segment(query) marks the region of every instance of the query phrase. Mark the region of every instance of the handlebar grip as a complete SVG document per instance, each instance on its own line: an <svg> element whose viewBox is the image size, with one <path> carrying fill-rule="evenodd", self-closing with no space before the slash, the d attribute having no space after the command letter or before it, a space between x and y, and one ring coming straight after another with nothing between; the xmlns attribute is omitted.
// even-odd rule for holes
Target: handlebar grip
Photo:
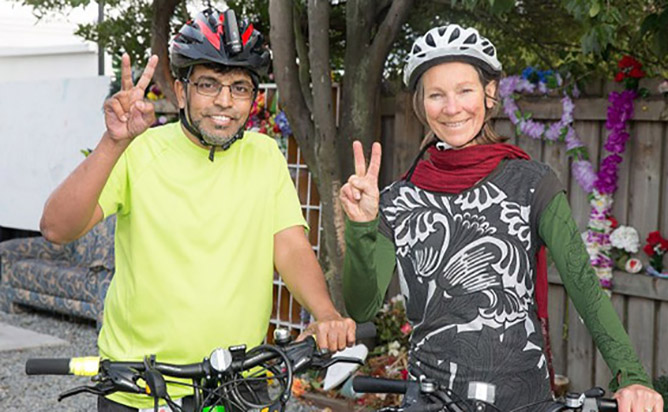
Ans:
<svg viewBox="0 0 668 412"><path fill-rule="evenodd" d="M88 376L93 376L98 373L100 364L100 357L76 357L74 358L34 358L26 360L26 366L25 370L27 375L65 375Z"/></svg>
<svg viewBox="0 0 668 412"><path fill-rule="evenodd" d="M382 378L378 378L366 376L357 376L353 378L352 384L354 391L358 393L392 393L405 394L410 383L416 384L416 382L411 382L407 381Z"/></svg>
<svg viewBox="0 0 668 412"><path fill-rule="evenodd" d="M612 399L600 398L599 400L598 398L598 403L599 411L604 412L617 412L618 410L618 404L616 400Z"/></svg>
<svg viewBox="0 0 668 412"><path fill-rule="evenodd" d="M373 322L366 322L364 323L357 324L356 329L356 340L371 338L375 337L377 333L376 327Z"/></svg>
<svg viewBox="0 0 668 412"><path fill-rule="evenodd" d="M27 359L25 369L27 375L70 375L70 358L43 358L41 359Z"/></svg>

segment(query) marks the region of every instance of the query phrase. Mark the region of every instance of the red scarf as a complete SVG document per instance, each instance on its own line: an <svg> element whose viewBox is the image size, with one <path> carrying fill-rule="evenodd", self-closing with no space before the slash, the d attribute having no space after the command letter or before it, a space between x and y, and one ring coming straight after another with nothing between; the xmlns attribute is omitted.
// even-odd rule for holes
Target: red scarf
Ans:
<svg viewBox="0 0 668 412"><path fill-rule="evenodd" d="M519 148L513 145L502 143L475 145L460 149L440 150L433 146L428 149L429 160L420 160L410 180L417 186L425 190L457 194L471 187L494 170L503 159L530 159L529 155Z"/></svg>
<svg viewBox="0 0 668 412"><path fill-rule="evenodd" d="M428 149L429 155L429 160L420 160L410 180L417 186L425 190L457 194L473 186L492 172L503 159L530 159L529 155L517 146L502 143L469 146L461 149L440 150L433 146ZM547 319L547 293L548 289L546 259L544 247L537 253L537 262L536 299L539 318Z"/></svg>

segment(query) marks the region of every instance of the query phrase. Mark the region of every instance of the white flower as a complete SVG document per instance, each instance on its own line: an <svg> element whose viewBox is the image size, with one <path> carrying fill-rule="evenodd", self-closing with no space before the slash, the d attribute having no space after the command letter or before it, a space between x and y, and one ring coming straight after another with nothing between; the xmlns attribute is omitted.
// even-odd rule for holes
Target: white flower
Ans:
<svg viewBox="0 0 668 412"><path fill-rule="evenodd" d="M394 304L398 302L404 303L404 298L402 294L397 294L397 295L391 298L390 301L393 305Z"/></svg>
<svg viewBox="0 0 668 412"><path fill-rule="evenodd" d="M664 79L664 81L659 84L658 88L657 88L660 93L668 93L668 79Z"/></svg>
<svg viewBox="0 0 668 412"><path fill-rule="evenodd" d="M399 356L400 352L401 344L397 341L395 340L388 344L388 354L391 356L395 356L395 357Z"/></svg>
<svg viewBox="0 0 668 412"><path fill-rule="evenodd" d="M622 225L613 231L610 236L611 245L616 248L624 250L629 253L637 253L639 246L639 236L637 231L633 227L627 226Z"/></svg>
<svg viewBox="0 0 668 412"><path fill-rule="evenodd" d="M613 200L611 196L604 194L600 194L595 188L592 193L593 195L590 201L590 205L598 212L603 212L609 210L612 205Z"/></svg>

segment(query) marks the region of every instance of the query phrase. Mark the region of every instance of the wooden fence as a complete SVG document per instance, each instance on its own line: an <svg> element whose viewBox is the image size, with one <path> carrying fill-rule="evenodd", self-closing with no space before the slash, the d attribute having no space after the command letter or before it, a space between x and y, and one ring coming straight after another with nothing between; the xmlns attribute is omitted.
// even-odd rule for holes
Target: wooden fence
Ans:
<svg viewBox="0 0 668 412"><path fill-rule="evenodd" d="M631 135L619 172L619 188L615 194L613 211L620 224L631 225L638 230L643 245L648 232L659 230L668 237L668 106L662 98L655 97L650 100L636 102L634 119L631 124ZM668 374L668 280L654 278L643 274L632 275L615 271L612 302L618 312L647 371L654 377ZM586 329L566 296L558 274L551 267L549 278L550 286L549 297L550 331L555 372L568 375L574 389L585 389L595 384L607 386L611 376ZM406 171L417 152L423 133L423 128L413 114L410 95L402 95L382 100L381 140L384 148L383 168L380 179L386 184ZM585 229L590 210L587 194L580 188L571 174L570 161L566 153L565 144L545 142L515 135L514 127L506 117L500 116L495 119L496 130L511 138L510 142L519 145L534 158L550 165L566 188L575 219L581 229ZM606 153L603 146L607 137L605 125L608 102L605 97L587 97L575 100L574 127L579 137L588 148L591 159L595 166ZM522 110L532 112L533 118L543 121L557 121L561 116L561 101L557 98L526 98L518 101ZM612 86L604 84L599 92L599 96L605 96ZM647 263L647 257L641 252L636 256Z"/></svg>

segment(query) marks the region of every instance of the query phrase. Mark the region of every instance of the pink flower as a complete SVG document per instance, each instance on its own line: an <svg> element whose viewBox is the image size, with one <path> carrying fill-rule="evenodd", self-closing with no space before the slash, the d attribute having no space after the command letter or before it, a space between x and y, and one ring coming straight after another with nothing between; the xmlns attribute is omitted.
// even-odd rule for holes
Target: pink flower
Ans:
<svg viewBox="0 0 668 412"><path fill-rule="evenodd" d="M403 324L400 329L401 331L404 335L408 335L412 330L412 325L411 327L410 323L407 322Z"/></svg>

